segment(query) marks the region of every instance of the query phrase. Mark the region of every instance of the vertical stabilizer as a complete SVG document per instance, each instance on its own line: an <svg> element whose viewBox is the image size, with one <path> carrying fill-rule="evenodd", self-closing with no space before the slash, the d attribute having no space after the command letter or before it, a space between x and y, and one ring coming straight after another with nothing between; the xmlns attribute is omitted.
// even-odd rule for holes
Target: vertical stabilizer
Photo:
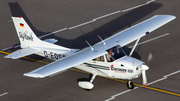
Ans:
<svg viewBox="0 0 180 101"><path fill-rule="evenodd" d="M22 17L12 17L13 22L15 26L15 28L17 32L18 37L21 45L21 48L29 48L34 46L48 48L53 48L63 50L72 50L70 49L62 46L54 45L56 44L51 44L51 43L40 40L35 34L26 22Z"/></svg>
<svg viewBox="0 0 180 101"><path fill-rule="evenodd" d="M18 37L20 42L21 48L24 48L19 50L18 50L7 56L4 58L11 58L15 59L20 58L20 57L29 55L34 53L35 54L45 57L55 60L59 59L63 59L61 58L67 56L74 54L75 51L77 51L76 49L72 49L61 46L59 46L54 44L52 44L58 40L56 40L48 39L44 41L40 40L35 34L26 22L22 17L12 17L15 28L17 32Z"/></svg>
<svg viewBox="0 0 180 101"><path fill-rule="evenodd" d="M38 43L40 40L41 42L41 40L37 38L37 37L34 33L29 26L22 17L12 17L14 25L15 25L15 29L16 29L19 40L21 44L21 48L26 48L30 46L32 46L35 44L33 43Z"/></svg>

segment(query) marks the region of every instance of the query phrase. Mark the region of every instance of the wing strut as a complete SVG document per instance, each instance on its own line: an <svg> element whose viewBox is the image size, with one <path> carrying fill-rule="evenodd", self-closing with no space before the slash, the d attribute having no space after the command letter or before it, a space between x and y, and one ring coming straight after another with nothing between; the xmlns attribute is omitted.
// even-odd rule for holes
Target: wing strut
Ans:
<svg viewBox="0 0 180 101"><path fill-rule="evenodd" d="M135 49L141 37L137 39L137 40L130 53L129 56L131 56Z"/></svg>
<svg viewBox="0 0 180 101"><path fill-rule="evenodd" d="M102 39L98 34L99 39L100 38L104 45L106 45L106 43L105 43L103 39L102 41Z"/></svg>
<svg viewBox="0 0 180 101"><path fill-rule="evenodd" d="M92 46L89 44L87 40L86 39L86 43L91 47L91 50L94 50Z"/></svg>

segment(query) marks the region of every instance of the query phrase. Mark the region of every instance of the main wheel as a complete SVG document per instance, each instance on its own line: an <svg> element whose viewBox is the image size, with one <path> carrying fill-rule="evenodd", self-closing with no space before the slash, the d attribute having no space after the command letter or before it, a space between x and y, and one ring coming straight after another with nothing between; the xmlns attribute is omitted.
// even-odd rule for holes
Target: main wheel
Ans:
<svg viewBox="0 0 180 101"><path fill-rule="evenodd" d="M94 86L91 82L87 81L79 81L78 84L78 86L86 90L89 90L93 88Z"/></svg>
<svg viewBox="0 0 180 101"><path fill-rule="evenodd" d="M130 89L133 89L134 87L134 85L132 81L130 79L127 83L127 87Z"/></svg>

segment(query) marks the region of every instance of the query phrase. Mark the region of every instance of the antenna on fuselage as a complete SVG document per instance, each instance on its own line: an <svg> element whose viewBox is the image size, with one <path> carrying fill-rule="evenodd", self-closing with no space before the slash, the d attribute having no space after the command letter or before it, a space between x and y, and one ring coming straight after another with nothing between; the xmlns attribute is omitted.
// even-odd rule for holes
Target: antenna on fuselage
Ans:
<svg viewBox="0 0 180 101"><path fill-rule="evenodd" d="M106 44L102 38L98 35L99 39L100 38L104 45L106 45Z"/></svg>
<svg viewBox="0 0 180 101"><path fill-rule="evenodd" d="M89 44L87 40L85 40L87 44L91 47L91 50L94 50L92 46Z"/></svg>

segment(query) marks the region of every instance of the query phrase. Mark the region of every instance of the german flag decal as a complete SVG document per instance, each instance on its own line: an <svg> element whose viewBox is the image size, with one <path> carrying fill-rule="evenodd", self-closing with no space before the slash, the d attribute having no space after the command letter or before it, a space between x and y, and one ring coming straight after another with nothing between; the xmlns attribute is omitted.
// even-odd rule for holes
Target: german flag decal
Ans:
<svg viewBox="0 0 180 101"><path fill-rule="evenodd" d="M20 27L24 27L24 24L20 23Z"/></svg>

